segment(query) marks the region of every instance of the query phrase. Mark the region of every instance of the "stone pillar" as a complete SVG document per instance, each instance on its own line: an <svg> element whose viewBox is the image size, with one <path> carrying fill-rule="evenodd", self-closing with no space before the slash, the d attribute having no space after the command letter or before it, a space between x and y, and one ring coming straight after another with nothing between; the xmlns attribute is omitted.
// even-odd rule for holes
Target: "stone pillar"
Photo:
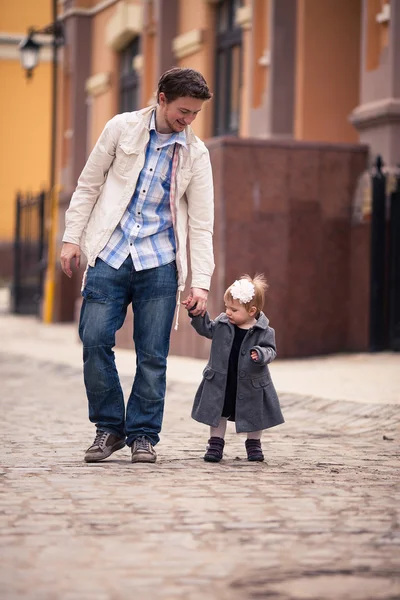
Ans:
<svg viewBox="0 0 400 600"><path fill-rule="evenodd" d="M64 19L66 45L63 52L63 90L64 94L62 99L63 113L61 128L62 147L60 184L61 188L59 207L58 240L58 247L61 248L61 241L64 229L64 217L81 171L86 161L87 153L87 109L85 83L90 74L91 62L91 16L74 13ZM58 264L56 287L56 293L53 317L55 321L72 321L74 317L74 302L79 293L81 274L75 271L73 276L70 280L64 275Z"/></svg>
<svg viewBox="0 0 400 600"><path fill-rule="evenodd" d="M362 34L361 81L360 104L350 115L350 120L360 133L360 142L370 145L372 155L381 154L387 166L394 166L400 162L400 0L391 0L390 4L386 3L380 13L375 11L376 4L368 0L363 0L362 21Z"/></svg>
<svg viewBox="0 0 400 600"><path fill-rule="evenodd" d="M269 116L269 137L293 138L294 124L295 78L296 19L296 0L272 0L271 5L271 55Z"/></svg>
<svg viewBox="0 0 400 600"><path fill-rule="evenodd" d="M265 49L264 59L265 63L266 90L262 105L251 110L250 125L250 133L251 137L276 138L292 138L294 133L295 68L296 31L297 9L296 0L268 0L269 12L264 16L267 20L269 47ZM253 56L253 61L260 61L260 57Z"/></svg>
<svg viewBox="0 0 400 600"><path fill-rule="evenodd" d="M158 79L162 73L176 65L176 62L172 47L172 40L177 36L178 0L157 0L156 7L156 25L157 29L156 38L156 78Z"/></svg>

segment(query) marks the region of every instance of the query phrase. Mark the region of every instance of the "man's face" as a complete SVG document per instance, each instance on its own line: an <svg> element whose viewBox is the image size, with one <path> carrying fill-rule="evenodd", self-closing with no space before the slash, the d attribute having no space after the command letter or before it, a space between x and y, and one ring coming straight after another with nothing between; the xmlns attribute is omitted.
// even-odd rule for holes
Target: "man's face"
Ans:
<svg viewBox="0 0 400 600"><path fill-rule="evenodd" d="M159 109L157 117L157 127L159 131L166 128L171 132L182 132L186 126L192 123L203 106L204 100L202 100L190 97L180 97L175 100L168 103L164 93L162 91L159 95Z"/></svg>

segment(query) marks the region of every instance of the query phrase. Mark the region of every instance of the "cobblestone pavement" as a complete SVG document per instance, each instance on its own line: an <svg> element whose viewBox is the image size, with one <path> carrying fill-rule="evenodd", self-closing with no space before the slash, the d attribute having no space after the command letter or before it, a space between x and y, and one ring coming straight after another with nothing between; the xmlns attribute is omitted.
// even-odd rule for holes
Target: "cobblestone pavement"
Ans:
<svg viewBox="0 0 400 600"><path fill-rule="evenodd" d="M391 600L400 599L399 462L400 419L398 406L329 401L286 394L281 397L286 424L264 434L265 464L250 464L245 460L244 439L229 431L224 462L213 466L202 460L208 430L189 418L195 385L169 383L164 430L158 449L159 461L153 465L131 465L127 448L100 464L86 465L81 459L94 434L88 421L81 371L73 367L2 354L0 360L2 427L0 596L2 600L118 600L143 597L149 600L239 600L269 598L276 600ZM129 390L130 378L123 377L124 390Z"/></svg>

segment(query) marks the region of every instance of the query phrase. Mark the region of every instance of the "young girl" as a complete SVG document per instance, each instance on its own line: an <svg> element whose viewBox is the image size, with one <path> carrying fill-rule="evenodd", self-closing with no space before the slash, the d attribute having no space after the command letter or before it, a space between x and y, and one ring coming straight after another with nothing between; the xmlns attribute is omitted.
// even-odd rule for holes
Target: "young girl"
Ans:
<svg viewBox="0 0 400 600"><path fill-rule="evenodd" d="M261 443L262 430L278 425L284 422L276 392L267 366L276 356L275 334L262 310L267 284L263 275L256 275L252 280L247 274L227 288L224 297L226 312L219 315L213 322L207 313L203 316L192 316L189 310L191 324L199 334L212 339L210 358L203 374L203 378L195 397L192 413L193 419L210 426L210 436L204 461L218 462L223 458L224 438L228 420L235 421L237 433L247 432L246 446L248 461L264 461Z"/></svg>

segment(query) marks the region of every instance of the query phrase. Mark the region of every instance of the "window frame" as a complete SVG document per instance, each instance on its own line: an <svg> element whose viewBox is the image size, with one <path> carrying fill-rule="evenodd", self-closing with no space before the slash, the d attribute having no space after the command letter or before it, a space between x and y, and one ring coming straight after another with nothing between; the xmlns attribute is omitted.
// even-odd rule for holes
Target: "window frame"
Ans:
<svg viewBox="0 0 400 600"><path fill-rule="evenodd" d="M133 59L140 54L140 39L137 35L127 46L120 51L119 62L119 108L120 112L130 112L139 110L140 76L133 66ZM132 98L134 99L132 103Z"/></svg>
<svg viewBox="0 0 400 600"><path fill-rule="evenodd" d="M215 74L215 91L214 136L231 135L238 135L240 127L240 118L242 78L243 50L243 35L241 26L235 24L235 13L238 6L238 0L222 0L217 4L216 21L216 29L215 60L216 69ZM238 123L236 128L230 127L231 115L231 93L230 84L232 80L233 52L235 47L239 47L239 84L237 92L238 94ZM224 9L228 14L227 28L220 32L220 25ZM220 62L223 55L226 63L222 73Z"/></svg>

